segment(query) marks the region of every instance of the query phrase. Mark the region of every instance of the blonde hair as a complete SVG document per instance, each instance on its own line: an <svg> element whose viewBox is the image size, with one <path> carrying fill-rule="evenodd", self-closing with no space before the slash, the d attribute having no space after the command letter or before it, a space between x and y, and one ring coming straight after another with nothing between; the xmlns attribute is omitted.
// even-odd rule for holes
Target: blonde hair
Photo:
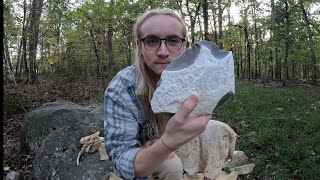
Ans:
<svg viewBox="0 0 320 180"><path fill-rule="evenodd" d="M139 78L138 91L138 97L141 101L144 107L150 123L149 124L147 131L149 138L158 138L163 133L166 123L166 122L162 116L158 114L154 114L151 108L150 103L154 92L156 88L157 79L151 77L152 72L147 66L139 52L139 48L136 46L135 53L135 61L134 63L136 67L138 74ZM145 21L154 16L159 15L165 15L173 17L177 19L181 23L183 28L182 33L183 38L187 38L187 30L186 25L182 18L174 11L170 9L152 9L141 15L137 20L134 26L134 35L136 40L140 39L142 35L140 28Z"/></svg>

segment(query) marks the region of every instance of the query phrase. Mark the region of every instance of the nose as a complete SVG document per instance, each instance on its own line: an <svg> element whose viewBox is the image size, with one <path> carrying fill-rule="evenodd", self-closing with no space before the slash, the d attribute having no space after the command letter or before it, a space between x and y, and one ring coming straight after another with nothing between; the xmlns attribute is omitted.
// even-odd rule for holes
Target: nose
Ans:
<svg viewBox="0 0 320 180"><path fill-rule="evenodd" d="M169 51L166 45L165 40L161 40L160 42L160 46L157 52L157 55L162 56L168 56L169 55Z"/></svg>

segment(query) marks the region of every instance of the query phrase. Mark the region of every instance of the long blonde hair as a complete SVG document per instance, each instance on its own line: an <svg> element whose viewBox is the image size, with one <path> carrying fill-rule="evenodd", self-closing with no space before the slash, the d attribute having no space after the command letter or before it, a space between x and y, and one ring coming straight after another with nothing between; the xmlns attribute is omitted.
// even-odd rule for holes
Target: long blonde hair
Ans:
<svg viewBox="0 0 320 180"><path fill-rule="evenodd" d="M151 108L150 103L154 92L156 88L157 80L156 78L152 77L152 72L147 66L139 52L139 48L136 46L135 53L135 61L134 63L137 69L138 74L139 78L138 91L138 97L142 103L144 107L150 123L147 129L147 131L149 138L157 138L163 133L166 123L165 119L159 114L154 114ZM140 28L144 22L153 16L160 15L167 15L175 18L181 23L183 28L182 31L183 38L187 38L187 30L186 25L182 18L174 11L170 9L152 9L141 15L137 20L133 28L135 39L138 40L142 37L141 33ZM138 42L137 45L138 47Z"/></svg>

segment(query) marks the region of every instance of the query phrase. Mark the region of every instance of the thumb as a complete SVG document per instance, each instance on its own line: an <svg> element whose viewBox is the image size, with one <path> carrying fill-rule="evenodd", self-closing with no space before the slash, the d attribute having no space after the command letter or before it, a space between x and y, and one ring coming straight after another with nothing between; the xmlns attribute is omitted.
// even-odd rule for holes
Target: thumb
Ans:
<svg viewBox="0 0 320 180"><path fill-rule="evenodd" d="M198 102L198 100L197 96L193 95L192 95L188 97L183 103L179 111L176 113L176 117L179 118L183 118L183 119L187 118L192 111L193 111L196 106Z"/></svg>

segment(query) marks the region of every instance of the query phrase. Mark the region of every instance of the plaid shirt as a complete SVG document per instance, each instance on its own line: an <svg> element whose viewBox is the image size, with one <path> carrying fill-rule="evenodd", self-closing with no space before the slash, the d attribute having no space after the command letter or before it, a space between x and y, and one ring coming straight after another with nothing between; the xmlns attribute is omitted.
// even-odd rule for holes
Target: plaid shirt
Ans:
<svg viewBox="0 0 320 180"><path fill-rule="evenodd" d="M106 151L113 164L113 168L116 174L126 179L135 179L134 166L134 159L144 142L140 139L144 139L147 137L141 137L145 128L149 123L146 117L144 109L137 97L138 78L135 66L131 65L118 73L109 84L105 92L104 106L105 116L104 122ZM146 177L141 179L147 179Z"/></svg>

